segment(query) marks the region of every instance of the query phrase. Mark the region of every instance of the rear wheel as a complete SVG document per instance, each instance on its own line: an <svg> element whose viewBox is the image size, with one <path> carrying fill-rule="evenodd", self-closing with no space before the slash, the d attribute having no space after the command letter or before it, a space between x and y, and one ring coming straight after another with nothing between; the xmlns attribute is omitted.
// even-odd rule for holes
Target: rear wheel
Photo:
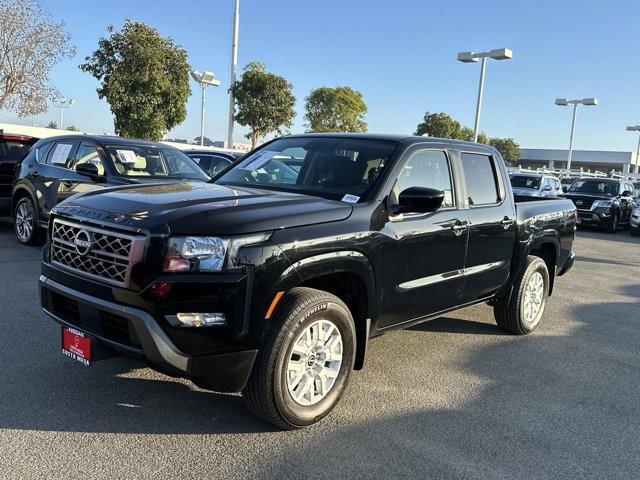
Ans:
<svg viewBox="0 0 640 480"><path fill-rule="evenodd" d="M308 288L294 288L283 299L272 329L260 353L248 382L242 393L247 407L255 414L282 429L295 429L316 423L329 414L337 403L348 381L355 359L356 336L353 319L347 307L340 299L326 292Z"/></svg>
<svg viewBox="0 0 640 480"><path fill-rule="evenodd" d="M27 196L20 199L17 203L14 212L14 227L16 236L20 242L26 245L34 245L40 243L42 237L42 233L38 225L36 209L31 198Z"/></svg>
<svg viewBox="0 0 640 480"><path fill-rule="evenodd" d="M494 306L494 316L498 325L505 330L515 334L523 335L532 332L538 325L544 313L549 289L549 273L545 262L540 257L529 256L525 267L515 282L513 292L510 299L497 301Z"/></svg>

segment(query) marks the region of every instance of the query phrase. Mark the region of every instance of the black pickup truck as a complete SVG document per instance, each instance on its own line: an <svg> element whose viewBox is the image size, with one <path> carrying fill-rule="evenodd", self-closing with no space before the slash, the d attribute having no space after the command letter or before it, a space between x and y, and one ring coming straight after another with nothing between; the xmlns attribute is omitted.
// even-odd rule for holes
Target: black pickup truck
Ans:
<svg viewBox="0 0 640 480"><path fill-rule="evenodd" d="M362 368L369 339L483 301L493 306L497 323L508 332L526 335L538 326L557 278L572 268L576 210L568 199L541 198L520 202L513 198L507 171L497 150L484 145L422 137L340 134L286 136L270 142L230 166L212 181L115 187L72 197L52 209L40 280L42 308L62 326L62 352L86 364L104 355L105 348L145 359L152 367L168 374L188 378L201 387L224 392L242 391L249 410L286 430L310 425L326 416L337 403L353 370ZM299 166L286 165L280 158L303 158Z"/></svg>

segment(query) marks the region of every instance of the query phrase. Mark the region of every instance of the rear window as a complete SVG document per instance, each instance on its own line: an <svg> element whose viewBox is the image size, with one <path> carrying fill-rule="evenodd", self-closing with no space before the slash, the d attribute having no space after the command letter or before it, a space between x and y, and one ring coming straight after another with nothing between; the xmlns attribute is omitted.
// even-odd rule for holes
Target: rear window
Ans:
<svg viewBox="0 0 640 480"><path fill-rule="evenodd" d="M461 157L464 171L465 181L469 205L475 206L493 204L500 201L499 190L497 180L497 171L493 160L490 156L472 153L462 153Z"/></svg>
<svg viewBox="0 0 640 480"><path fill-rule="evenodd" d="M0 139L0 157L4 160L16 161L21 161L28 153L30 148L30 144L23 143L19 141L11 140Z"/></svg>
<svg viewBox="0 0 640 480"><path fill-rule="evenodd" d="M536 189L540 188L541 181L541 177L530 176L520 175L511 176L510 181L511 185L515 188Z"/></svg>

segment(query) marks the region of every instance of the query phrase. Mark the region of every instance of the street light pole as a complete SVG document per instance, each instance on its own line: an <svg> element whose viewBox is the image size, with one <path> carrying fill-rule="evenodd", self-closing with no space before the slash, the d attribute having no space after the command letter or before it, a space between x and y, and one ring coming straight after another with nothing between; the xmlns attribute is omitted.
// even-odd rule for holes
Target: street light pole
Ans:
<svg viewBox="0 0 640 480"><path fill-rule="evenodd" d="M560 106L564 106L573 105L572 124L571 123L570 139L568 155L567 160L567 167L568 171L571 168L575 125L578 105L581 104L589 106L594 106L598 104L598 99L592 97L590 98L576 99L570 100L563 98L558 98L555 100L555 104Z"/></svg>
<svg viewBox="0 0 640 480"><path fill-rule="evenodd" d="M473 142L477 142L479 133L480 119L486 67L486 61L488 57L497 60L505 60L512 59L513 54L511 50L506 48L502 49L496 49L486 52L460 52L457 57L458 61L465 63L474 63L481 59L481 68L477 100L474 128Z"/></svg>
<svg viewBox="0 0 640 480"><path fill-rule="evenodd" d="M57 100L57 102L53 104L60 109L60 119L58 127L59 130L63 130L63 113L65 108L69 108L75 103L75 99L71 99L61 98Z"/></svg>
<svg viewBox="0 0 640 480"><path fill-rule="evenodd" d="M197 70L193 70L191 73L192 78L201 86L201 107L200 130L200 146L204 145L204 130L205 106L206 90L208 86L220 86L220 81L215 78L215 73L206 70L202 73Z"/></svg>
<svg viewBox="0 0 640 480"><path fill-rule="evenodd" d="M484 82L486 67L486 57L483 57L481 63L481 71L479 83L477 102L474 126L474 133L473 142L477 142L479 131L480 118L482 101L483 93Z"/></svg>
<svg viewBox="0 0 640 480"><path fill-rule="evenodd" d="M204 83L202 83L201 86L201 118L200 125L201 123L200 134L200 146L204 146L204 128L205 110L205 106L206 88Z"/></svg>
<svg viewBox="0 0 640 480"><path fill-rule="evenodd" d="M635 164L633 169L633 173L639 173L640 167L640 135L638 135L638 141L636 153L636 164ZM640 132L640 125L636 125L634 126L629 126L625 129L628 131L633 131Z"/></svg>
<svg viewBox="0 0 640 480"><path fill-rule="evenodd" d="M233 149L234 112L235 100L231 87L235 84L237 77L238 38L239 24L239 0L235 0L233 20L232 33L231 65L230 68L229 93L228 121L227 142L227 148Z"/></svg>

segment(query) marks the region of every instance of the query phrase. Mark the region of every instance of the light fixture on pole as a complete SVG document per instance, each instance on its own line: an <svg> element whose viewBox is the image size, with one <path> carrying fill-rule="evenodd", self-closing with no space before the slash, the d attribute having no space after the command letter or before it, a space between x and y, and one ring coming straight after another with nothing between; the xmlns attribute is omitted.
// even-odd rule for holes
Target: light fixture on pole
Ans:
<svg viewBox="0 0 640 480"><path fill-rule="evenodd" d="M481 69L478 92L474 128L474 134L473 141L477 142L479 131L479 126L482 100L486 67L486 59L491 58L497 60L507 60L512 59L513 55L511 50L506 48L496 49L486 52L460 52L457 57L458 61L465 63L474 63L481 59Z"/></svg>
<svg viewBox="0 0 640 480"><path fill-rule="evenodd" d="M203 146L204 136L204 127L205 105L205 95L206 89L209 85L216 86L220 86L220 81L215 78L215 74L209 71L205 71L201 73L197 70L193 70L191 73L192 78L201 85L201 110L200 133L200 145Z"/></svg>
<svg viewBox="0 0 640 480"><path fill-rule="evenodd" d="M237 77L238 40L239 26L239 0L234 0L234 9L232 29L231 62L230 69L229 92L228 122L227 141L227 148L232 149L233 145L234 116L235 104L234 96L231 88L235 84Z"/></svg>
<svg viewBox="0 0 640 480"><path fill-rule="evenodd" d="M75 102L75 100L73 99L59 98L54 104L54 106L60 108L60 119L58 127L61 130L63 130L63 115L64 109L67 109L71 107Z"/></svg>
<svg viewBox="0 0 640 480"><path fill-rule="evenodd" d="M555 100L555 104L560 106L564 106L573 105L572 126L571 124L570 139L569 148L567 160L567 169L571 168L573 145L577 107L580 103L581 104L589 106L594 106L598 104L598 99L593 97L588 98L570 100L566 98L558 98Z"/></svg>
<svg viewBox="0 0 640 480"><path fill-rule="evenodd" d="M636 163L634 166L634 172L632 173L638 173L638 172L640 168L640 134L639 136L636 154ZM626 131L631 131L640 132L640 125L634 125L636 126L630 126L626 127Z"/></svg>

